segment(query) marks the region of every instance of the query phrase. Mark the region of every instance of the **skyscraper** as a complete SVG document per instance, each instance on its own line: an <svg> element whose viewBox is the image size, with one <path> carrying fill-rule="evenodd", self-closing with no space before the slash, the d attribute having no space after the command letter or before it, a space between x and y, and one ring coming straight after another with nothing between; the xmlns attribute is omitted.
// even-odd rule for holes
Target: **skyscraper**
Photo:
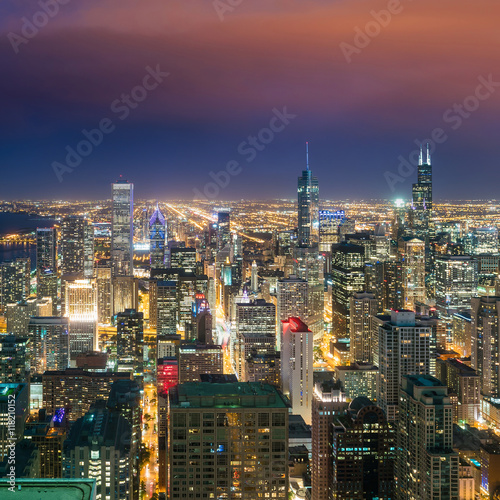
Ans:
<svg viewBox="0 0 500 500"><path fill-rule="evenodd" d="M62 260L61 263L61 274L78 273L87 279L93 277L94 254L94 229L89 220L81 216L70 216L65 218L61 222L61 226L60 243Z"/></svg>
<svg viewBox="0 0 500 500"><path fill-rule="evenodd" d="M372 319L377 313L377 301L373 293L361 292L356 292L350 299L350 357L351 363L358 362L373 362L372 337Z"/></svg>
<svg viewBox="0 0 500 500"><path fill-rule="evenodd" d="M179 384L169 392L168 447L168 466L167 470L169 499L202 498L239 498L247 500L270 499L285 500L288 495L288 401L278 389L272 386L258 383L208 382ZM201 439L192 439L196 435Z"/></svg>
<svg viewBox="0 0 500 500"><path fill-rule="evenodd" d="M48 269L52 270L54 273L57 269L57 236L55 228L37 228L36 233L36 258L37 280L40 271Z"/></svg>
<svg viewBox="0 0 500 500"><path fill-rule="evenodd" d="M472 345L471 360L471 366L478 372L481 382L481 393L485 396L491 398L500 398L500 323L499 319L500 313L500 297L492 297L485 296L472 299L471 312L472 321L471 326Z"/></svg>
<svg viewBox="0 0 500 500"><path fill-rule="evenodd" d="M307 157L306 166L306 170L302 171L302 175L298 179L298 244L308 246L312 244L318 243L319 237L319 190L318 179L313 176L309 168L309 154L308 143L306 143L306 153Z"/></svg>
<svg viewBox="0 0 500 500"><path fill-rule="evenodd" d="M18 258L13 261L9 261L1 263L0 268L0 294L2 308L5 312L6 305L10 303L15 303L27 299L30 293L30 258Z"/></svg>
<svg viewBox="0 0 500 500"><path fill-rule="evenodd" d="M166 232L166 221L157 204L156 208L150 219L149 224L150 252L150 264L151 268L161 268L165 267L165 254Z"/></svg>
<svg viewBox="0 0 500 500"><path fill-rule="evenodd" d="M144 363L143 358L144 354L144 328L143 313L132 309L129 309L117 314L117 362L119 371L131 371L138 375L143 374Z"/></svg>
<svg viewBox="0 0 500 500"><path fill-rule="evenodd" d="M339 228L345 217L345 211L341 210L334 211L326 210L319 210L319 251L331 253L332 245L340 243L340 239Z"/></svg>
<svg viewBox="0 0 500 500"><path fill-rule="evenodd" d="M392 311L390 316L377 316L378 328L378 334L375 343L378 343L378 358L380 378L379 383L377 402L386 413L388 420L394 421L397 417L400 384L403 376L411 374L429 375L431 371L431 358L434 354L431 348L431 327L423 324L415 319L415 313L411 311Z"/></svg>
<svg viewBox="0 0 500 500"><path fill-rule="evenodd" d="M394 499L394 475L396 434L393 425L388 422L382 409L365 396L359 396L352 401L345 416L335 418L333 424L332 457L333 461L332 474L332 500L342 500L348 498L354 500L374 499L389 500Z"/></svg>
<svg viewBox="0 0 500 500"><path fill-rule="evenodd" d="M4 383L22 383L26 382L29 371L29 360L27 356L27 348L29 341L28 336L20 337L13 335L0 335L0 379Z"/></svg>
<svg viewBox="0 0 500 500"><path fill-rule="evenodd" d="M230 212L227 210L222 210L218 212L217 231L217 250L219 251L223 249L227 245L231 244L230 216Z"/></svg>
<svg viewBox="0 0 500 500"><path fill-rule="evenodd" d="M412 202L410 212L410 222L413 230L414 236L421 237L428 245L429 237L433 237L432 218L433 203L432 188L432 166L429 145L427 145L425 159L421 147L420 152L417 183L413 184L412 189Z"/></svg>
<svg viewBox="0 0 500 500"><path fill-rule="evenodd" d="M428 375L409 375L402 377L399 399L399 416L397 438L397 457L396 466L397 488L397 498L427 500L436 499L459 500L459 454L453 451L453 426L452 405L445 386L437 379Z"/></svg>
<svg viewBox="0 0 500 500"><path fill-rule="evenodd" d="M402 275L403 303L404 309L415 311L417 302L424 303L426 298L425 281L425 245L424 240L418 238L408 237L400 239L399 247L402 263Z"/></svg>
<svg viewBox="0 0 500 500"><path fill-rule="evenodd" d="M306 423L310 425L312 418L313 376L313 334L306 324L298 318L290 318L282 322L283 328L282 361L282 382L283 392L291 397L292 409L292 413L301 415Z"/></svg>
<svg viewBox="0 0 500 500"><path fill-rule="evenodd" d="M111 254L113 273L114 276L133 276L133 211L134 205L133 194L134 184L121 179L112 184L112 231Z"/></svg>

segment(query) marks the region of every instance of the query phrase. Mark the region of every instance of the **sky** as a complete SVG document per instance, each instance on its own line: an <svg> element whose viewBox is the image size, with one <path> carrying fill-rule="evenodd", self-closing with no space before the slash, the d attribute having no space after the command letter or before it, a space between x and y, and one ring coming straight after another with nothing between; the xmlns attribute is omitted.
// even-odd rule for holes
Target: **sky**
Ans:
<svg viewBox="0 0 500 500"><path fill-rule="evenodd" d="M134 183L136 198L184 199L296 198L297 177L306 164L305 143L309 141L310 168L319 179L321 199L372 199L410 197L416 169L407 161L421 142L432 141L435 199L497 199L499 182L500 34L498 27L500 4L492 0L240 0L3 0L0 6L0 132L2 137L0 199L108 199L111 182L121 175Z"/></svg>

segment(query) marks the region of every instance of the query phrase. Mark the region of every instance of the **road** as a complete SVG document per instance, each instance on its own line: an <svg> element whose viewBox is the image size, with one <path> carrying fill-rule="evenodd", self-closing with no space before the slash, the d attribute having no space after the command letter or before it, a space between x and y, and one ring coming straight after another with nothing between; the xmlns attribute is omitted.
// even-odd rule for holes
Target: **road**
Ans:
<svg viewBox="0 0 500 500"><path fill-rule="evenodd" d="M157 490L158 480L158 466L157 462L158 456L158 435L154 428L157 424L157 408L156 389L153 384L144 385L143 414L143 419L142 440L143 444L149 448L150 452L150 460L143 468L141 472L141 481L143 481L146 487L146 498L150 499ZM153 419L146 422L145 415L150 415ZM146 423L149 425L147 430L144 428Z"/></svg>

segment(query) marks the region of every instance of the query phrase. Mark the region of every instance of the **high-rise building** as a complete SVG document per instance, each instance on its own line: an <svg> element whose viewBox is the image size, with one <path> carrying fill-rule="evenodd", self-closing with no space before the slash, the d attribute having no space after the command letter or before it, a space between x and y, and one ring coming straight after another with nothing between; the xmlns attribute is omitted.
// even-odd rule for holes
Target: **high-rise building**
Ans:
<svg viewBox="0 0 500 500"><path fill-rule="evenodd" d="M459 454L453 450L453 407L445 386L437 379L428 375L408 375L402 377L399 401L399 414L397 438L396 482L397 498L413 498L421 500L442 499L459 500Z"/></svg>
<svg viewBox="0 0 500 500"><path fill-rule="evenodd" d="M165 255L166 233L166 221L157 204L156 208L151 217L149 223L150 254L150 264L151 268L161 268L165 267Z"/></svg>
<svg viewBox="0 0 500 500"><path fill-rule="evenodd" d="M350 357L351 363L358 362L364 362L368 363L373 361L372 337L372 319L377 313L377 301L374 294L366 292L356 292L350 299Z"/></svg>
<svg viewBox="0 0 500 500"><path fill-rule="evenodd" d="M281 322L291 317L307 318L309 311L309 303L308 282L304 279L299 279L294 275L290 275L289 278L278 280L277 285L277 350L281 351L282 335L282 329Z"/></svg>
<svg viewBox="0 0 500 500"><path fill-rule="evenodd" d="M43 396L43 406L47 413L53 414L60 408L66 409L66 416L69 421L74 421L81 417L90 410L91 405L98 400L107 400L113 383L118 380L130 380L131 376L130 372L90 372L79 369L69 368L65 370L51 371L44 372L42 376Z"/></svg>
<svg viewBox="0 0 500 500"><path fill-rule="evenodd" d="M309 161L308 142L307 145L307 157L306 170L302 171L302 175L298 179L298 244L308 246L312 244L318 244L319 238L319 188L318 179L313 176L309 168Z"/></svg>
<svg viewBox="0 0 500 500"><path fill-rule="evenodd" d="M133 276L133 212L134 204L133 193L134 185L125 180L121 179L112 184L112 230L111 253L113 276Z"/></svg>
<svg viewBox="0 0 500 500"><path fill-rule="evenodd" d="M28 331L28 326L31 316L52 316L52 302L50 298L37 299L33 298L28 298L30 299L20 301L16 303L8 304L6 308L7 332L22 335L26 335Z"/></svg>
<svg viewBox="0 0 500 500"><path fill-rule="evenodd" d="M189 247L190 248L182 247L175 247L171 249L170 256L170 268L182 269L184 271L193 273L196 272L197 260L196 249Z"/></svg>
<svg viewBox="0 0 500 500"><path fill-rule="evenodd" d="M391 228L391 238L396 244L399 240L404 234L405 223L406 213L406 205L403 199L395 200L393 210L393 216Z"/></svg>
<svg viewBox="0 0 500 500"><path fill-rule="evenodd" d="M48 370L64 370L69 366L70 360L70 323L68 318L60 317L38 317L34 316L30 318L28 329L28 335L29 339L28 350L31 366L32 373L41 374Z"/></svg>
<svg viewBox="0 0 500 500"><path fill-rule="evenodd" d="M227 210L222 210L218 212L217 229L217 250L220 251L226 246L231 244L230 216L230 212Z"/></svg>
<svg viewBox="0 0 500 500"><path fill-rule="evenodd" d="M61 221L60 245L61 251L61 271L63 275L74 273L79 273L85 278L90 278L93 276L94 258L94 229L89 220L81 216L68 216Z"/></svg>
<svg viewBox="0 0 500 500"><path fill-rule="evenodd" d="M267 353L259 353L256 349L251 351L251 352L244 361L243 374L242 382L261 382L279 387L281 387L281 356L279 352Z"/></svg>
<svg viewBox="0 0 500 500"><path fill-rule="evenodd" d="M380 375L377 402L386 413L388 420L393 421L397 419L399 392L402 377L406 375L429 375L431 371L431 359L435 354L431 348L431 327L415 319L415 313L411 311L392 311L390 316L377 316L378 332L376 343L378 347L378 363Z"/></svg>
<svg viewBox="0 0 500 500"><path fill-rule="evenodd" d="M144 326L143 313L132 309L128 309L117 315L117 363L119 371L132 371L137 375L142 374L144 369Z"/></svg>
<svg viewBox="0 0 500 500"><path fill-rule="evenodd" d="M96 480L96 486L97 498L112 500L133 499L131 481L133 477L130 452L131 428L126 419L103 408L95 408L79 419L72 426L63 450L63 473L65 478L71 478L84 477Z"/></svg>
<svg viewBox="0 0 500 500"><path fill-rule="evenodd" d="M247 500L266 498L286 499L288 495L288 401L276 387L258 383L233 383L200 382L181 384L169 392L168 448L168 466L167 470L169 499L185 499L191 495L195 498L205 495L209 498L243 498ZM193 435L207 437L196 441L192 439Z"/></svg>
<svg viewBox="0 0 500 500"><path fill-rule="evenodd" d="M412 189L412 202L410 212L410 222L414 235L423 239L428 245L429 237L433 237L433 223L432 219L433 209L432 178L432 166L429 145L427 145L426 158L424 158L422 147L420 152L417 183L413 184Z"/></svg>
<svg viewBox="0 0 500 500"><path fill-rule="evenodd" d="M377 399L379 371L377 367L369 363L356 362L345 366L335 366L335 374L336 380L340 382L345 396L348 400L352 400L359 396L364 396L373 401Z"/></svg>
<svg viewBox="0 0 500 500"><path fill-rule="evenodd" d="M27 299L30 294L30 258L18 258L12 261L8 261L0 263L0 294L2 310L5 311L7 304L14 303Z"/></svg>
<svg viewBox="0 0 500 500"><path fill-rule="evenodd" d="M481 382L481 393L485 396L491 398L500 398L500 324L499 320L500 312L500 297L492 297L485 296L477 298L473 298L471 306L471 315L472 319L471 326L472 347L471 352L471 366L478 372Z"/></svg>
<svg viewBox="0 0 500 500"><path fill-rule="evenodd" d="M96 269L97 300L97 320L99 324L103 324L110 325L113 309L113 299L112 276L112 270L109 261L105 263L98 263Z"/></svg>
<svg viewBox="0 0 500 500"><path fill-rule="evenodd" d="M334 384L333 380L322 382L317 382L314 387L312 407L312 466L311 470L312 488L312 500L330 500L330 495L332 491L332 467L333 463L332 454L332 427L335 417L339 414L343 414L348 406L338 384Z"/></svg>
<svg viewBox="0 0 500 500"><path fill-rule="evenodd" d="M293 249L293 264L294 274L297 278L306 280L308 284L308 309L306 317L301 317L302 320L306 322L313 333L316 340L320 341L324 333L324 276L323 271L325 258L318 253L318 246L315 244L307 247L303 246L298 246Z"/></svg>
<svg viewBox="0 0 500 500"><path fill-rule="evenodd" d="M57 314L57 237L56 228L37 228L36 233L36 261L37 283L37 298L47 297L51 297L53 308L51 315Z"/></svg>
<svg viewBox="0 0 500 500"><path fill-rule="evenodd" d="M472 342L472 320L470 312L462 312L453 314L452 323L452 349L462 357L467 357L471 356Z"/></svg>
<svg viewBox="0 0 500 500"><path fill-rule="evenodd" d="M179 365L177 357L164 357L157 360L157 388L158 394L167 394L170 389L178 384L179 380Z"/></svg>
<svg viewBox="0 0 500 500"><path fill-rule="evenodd" d="M350 322L350 299L353 294L364 290L365 286L364 264L365 258L365 250L363 246L346 243L342 243L333 246L332 253L332 267L331 271L333 284L332 289L332 327L334 336L338 338L345 338L349 336Z"/></svg>
<svg viewBox="0 0 500 500"><path fill-rule="evenodd" d="M138 309L138 278L134 278L133 276L116 276L112 278L113 308L113 316L128 309Z"/></svg>
<svg viewBox="0 0 500 500"><path fill-rule="evenodd" d="M452 399L453 405L453 415L454 423L461 425L465 423L474 426L480 416L480 403L481 399L480 390L480 381L478 373L472 368L459 360L451 358L452 359L437 359L437 378L450 390L450 396L456 396Z"/></svg>
<svg viewBox="0 0 500 500"><path fill-rule="evenodd" d="M440 255L435 258L435 289L436 305L438 310L443 316L448 317L458 312L470 309L471 298L477 295L478 275L478 265L476 260L470 256L462 256Z"/></svg>
<svg viewBox="0 0 500 500"><path fill-rule="evenodd" d="M326 210L319 210L319 252L326 252L330 253L333 245L340 243L340 239L339 228L345 217L345 211L341 210L334 211Z"/></svg>
<svg viewBox="0 0 500 500"><path fill-rule="evenodd" d="M177 331L178 317L177 287L175 281L161 281L151 280L150 284L154 289L153 295L156 300L150 303L150 315L155 317L156 323L157 335L175 335Z"/></svg>
<svg viewBox="0 0 500 500"><path fill-rule="evenodd" d="M68 317L70 322L69 328L70 332L70 350L72 358L83 352L96 350L97 344L97 287L95 279L75 279L70 275L62 278L63 298L63 316Z"/></svg>
<svg viewBox="0 0 500 500"><path fill-rule="evenodd" d="M396 434L393 425L388 422L382 409L376 405L365 396L361 396L354 399L350 404L346 415L334 418L333 427L332 452L333 465L332 470L332 490L331 499L340 500L348 498L354 500L374 499L389 500L394 499L394 475Z"/></svg>
<svg viewBox="0 0 500 500"><path fill-rule="evenodd" d="M313 379L313 335L305 323L299 318L290 317L289 319L282 322L283 332L283 342L281 350L283 363L282 364L282 384L283 392L291 397L292 413L301 415L306 423L310 425L312 417Z"/></svg>
<svg viewBox="0 0 500 500"><path fill-rule="evenodd" d="M223 355L222 346L218 345L210 345L183 343L179 348L179 383L194 382L199 382L201 374L223 374Z"/></svg>
<svg viewBox="0 0 500 500"><path fill-rule="evenodd" d="M408 237L403 237L399 243L399 251L402 263L402 275L403 303L404 309L414 311L418 302L424 303L426 298L425 281L425 245L424 240L418 238Z"/></svg>
<svg viewBox="0 0 500 500"><path fill-rule="evenodd" d="M233 353L236 372L239 380L245 380L246 376L244 372L245 365L245 361L253 350L260 354L272 354L276 349L276 337L275 333L276 325L276 310L274 304L268 303L261 298L252 302L236 304L236 328Z"/></svg>
<svg viewBox="0 0 500 500"><path fill-rule="evenodd" d="M25 383L28 379L30 366L29 359L27 355L28 337L20 337L8 334L6 335L2 334L0 337L0 380L4 383Z"/></svg>

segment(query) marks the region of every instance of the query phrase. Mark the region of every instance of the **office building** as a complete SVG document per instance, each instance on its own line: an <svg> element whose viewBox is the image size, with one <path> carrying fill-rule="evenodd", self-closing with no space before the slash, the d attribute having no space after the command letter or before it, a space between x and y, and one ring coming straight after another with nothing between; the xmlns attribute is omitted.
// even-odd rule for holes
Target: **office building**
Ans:
<svg viewBox="0 0 500 500"><path fill-rule="evenodd" d="M399 243L399 251L402 263L402 275L403 305L404 309L415 311L417 303L424 303L426 298L425 279L425 243L422 239L411 237L403 237Z"/></svg>
<svg viewBox="0 0 500 500"><path fill-rule="evenodd" d="M241 380L245 382L260 382L281 387L281 356L279 352L265 353L259 353L256 349L251 351L244 361L244 366L242 371L243 375Z"/></svg>
<svg viewBox="0 0 500 500"><path fill-rule="evenodd" d="M283 342L281 350L283 363L282 364L282 388L284 393L290 397L292 408L292 413L301 415L305 422L310 425L312 417L313 379L313 335L305 323L298 318L292 317L282 322L283 332Z"/></svg>
<svg viewBox="0 0 500 500"><path fill-rule="evenodd" d="M199 382L201 374L223 374L223 355L222 346L218 345L209 345L184 343L179 346L179 383L194 382Z"/></svg>
<svg viewBox="0 0 500 500"><path fill-rule="evenodd" d="M70 364L71 343L70 324L68 318L60 317L38 317L34 316L30 318L28 329L28 336L29 340L28 347L29 358L31 363L31 374L42 374L47 370L65 370Z"/></svg>
<svg viewBox="0 0 500 500"><path fill-rule="evenodd" d="M7 332L22 335L26 335L28 331L28 326L31 316L52 316L53 306L50 298L37 299L33 298L28 298L30 299L20 301L16 303L8 304L6 308Z"/></svg>
<svg viewBox="0 0 500 500"><path fill-rule="evenodd" d="M42 375L43 397L43 405L48 414L54 414L58 408L63 408L67 409L66 416L69 421L74 421L87 413L94 402L100 399L107 400L113 383L118 380L130 380L131 374L127 372L88 372L81 369L69 368L65 370L51 371L47 371Z"/></svg>
<svg viewBox="0 0 500 500"><path fill-rule="evenodd" d="M336 416L345 412L348 406L338 384L334 383L333 379L315 383L312 405L312 460L311 464L312 496L312 500L330 500L330 495L332 491L332 467L333 463L332 452L332 437L333 423Z"/></svg>
<svg viewBox="0 0 500 500"><path fill-rule="evenodd" d="M229 210L220 210L217 215L217 251L221 251L227 246L231 244L230 214Z"/></svg>
<svg viewBox="0 0 500 500"><path fill-rule="evenodd" d="M355 500L373 499L390 500L394 498L394 476L396 435L394 426L388 422L382 409L376 405L365 396L361 396L354 399L350 404L346 415L335 417L333 424L332 455L333 462L332 471L332 499L341 500L348 498Z"/></svg>
<svg viewBox="0 0 500 500"><path fill-rule="evenodd" d="M105 409L97 408L92 410L75 422L71 429L63 448L63 472L65 478L71 478L82 477L96 480L96 486L97 498L112 500L132 499L131 488L132 475L130 450L131 428L126 419Z"/></svg>
<svg viewBox="0 0 500 500"><path fill-rule="evenodd" d="M500 398L500 366L499 362L500 354L500 327L499 323L500 301L500 297L492 297L485 296L477 298L473 298L471 306L471 336L472 340L471 355L471 367L476 370L481 380L481 392L483 396L496 399Z"/></svg>
<svg viewBox="0 0 500 500"><path fill-rule="evenodd" d="M128 309L138 309L138 279L131 276L117 276L112 278L113 304L113 316Z"/></svg>
<svg viewBox="0 0 500 500"><path fill-rule="evenodd" d="M164 281L150 280L150 288L155 301L150 303L150 318L154 315L156 324L157 335L175 335L177 331L178 313L177 287L175 281ZM154 291L151 290L153 287Z"/></svg>
<svg viewBox="0 0 500 500"><path fill-rule="evenodd" d="M471 298L477 295L478 277L478 261L470 256L460 256L442 255L435 258L435 293L437 309L443 316L447 317L451 316L456 312L466 311L470 309Z"/></svg>
<svg viewBox="0 0 500 500"><path fill-rule="evenodd" d="M125 180L121 179L112 184L112 230L111 253L113 276L133 276L133 218L134 200L133 195L134 185Z"/></svg>
<svg viewBox="0 0 500 500"><path fill-rule="evenodd" d="M81 353L95 350L97 346L97 287L95 279L75 279L71 276L63 276L63 316L69 317L70 343L70 348L71 356L74 357Z"/></svg>
<svg viewBox="0 0 500 500"><path fill-rule="evenodd" d="M30 366L28 355L28 349L29 337L20 337L9 334L2 334L0 337L0 380L4 383L24 383L28 381Z"/></svg>
<svg viewBox="0 0 500 500"><path fill-rule="evenodd" d="M57 249L57 235L56 228L37 228L36 233L36 262L37 284L37 298L50 297L52 300L53 309L50 315L56 315L57 311L58 286L57 281L57 270L58 266Z"/></svg>
<svg viewBox="0 0 500 500"><path fill-rule="evenodd" d="M373 361L372 336L372 319L377 313L378 304L374 294L367 292L356 292L350 299L350 357L351 363L360 362L369 363Z"/></svg>
<svg viewBox="0 0 500 500"><path fill-rule="evenodd" d="M345 212L342 210L333 211L327 210L319 210L319 252L326 252L330 253L333 245L340 243L340 239L339 228L345 217Z"/></svg>
<svg viewBox="0 0 500 500"><path fill-rule="evenodd" d="M298 179L298 241L299 245L308 246L312 244L318 244L319 238L319 188L318 179L314 176L309 168L309 162L308 143L307 145L307 157L306 170L302 171L302 175Z"/></svg>
<svg viewBox="0 0 500 500"><path fill-rule="evenodd" d="M184 271L195 273L197 269L197 262L196 249L191 247L187 248L183 247L175 247L171 249L170 256L170 267L173 268L181 269Z"/></svg>
<svg viewBox="0 0 500 500"><path fill-rule="evenodd" d="M308 284L306 280L297 278L294 274L288 278L278 280L277 285L277 315L276 319L277 327L277 350L281 351L282 335L282 331L281 322L291 317L307 318L309 311L309 301Z"/></svg>
<svg viewBox="0 0 500 500"><path fill-rule="evenodd" d="M386 414L389 421L395 421L397 417L400 384L403 376L408 375L429 375L431 371L431 359L435 354L432 349L431 334L431 326L415 318L415 313L411 311L392 311L390 316L378 316L378 333L376 341L378 345L378 363L380 375L377 402Z"/></svg>
<svg viewBox="0 0 500 500"><path fill-rule="evenodd" d="M452 399L453 405L453 415L454 423L461 425L468 424L474 426L480 416L480 404L481 400L480 389L480 381L478 373L472 368L459 360L451 358L452 359L437 359L437 378L448 388L450 396L457 396Z"/></svg>
<svg viewBox="0 0 500 500"><path fill-rule="evenodd" d="M156 382L158 394L167 394L170 389L178 384L179 380L179 363L177 357L164 357L157 360Z"/></svg>
<svg viewBox="0 0 500 500"><path fill-rule="evenodd" d="M119 313L116 318L117 326L117 365L118 371L131 371L137 375L142 374L144 369L144 326L143 313L132 309L128 309L123 312Z"/></svg>
<svg viewBox="0 0 500 500"><path fill-rule="evenodd" d="M459 455L453 449L453 407L445 386L437 379L428 375L408 375L402 377L401 381L397 443L396 475L397 479L397 498L413 498L421 500L429 500L437 498L453 500L459 500Z"/></svg>
<svg viewBox="0 0 500 500"><path fill-rule="evenodd" d="M460 312L454 314L452 318L452 347L455 352L459 353L460 357L467 357L471 356L472 340L472 320L470 312Z"/></svg>
<svg viewBox="0 0 500 500"><path fill-rule="evenodd" d="M365 251L363 246L346 243L341 243L332 247L332 267L331 272L333 285L332 286L332 333L337 339L349 337L350 323L350 300L354 293L365 290L365 278L364 271Z"/></svg>
<svg viewBox="0 0 500 500"><path fill-rule="evenodd" d="M93 274L94 260L94 230L93 226L89 220L81 216L67 216L61 222L60 244L61 252L61 271L62 275L76 273L81 275L85 278L92 278Z"/></svg>
<svg viewBox="0 0 500 500"><path fill-rule="evenodd" d="M183 383L169 392L168 447L168 489L171 499L184 499L192 495L201 498L204 494L209 498L242 498L249 500L264 498L288 499L288 401L276 387L259 383L211 382ZM208 440L192 440L193 436L206 436Z"/></svg>
<svg viewBox="0 0 500 500"><path fill-rule="evenodd" d="M0 295L2 311L5 311L7 304L14 303L27 299L30 294L30 258L18 258L12 261L7 261L0 263Z"/></svg>
<svg viewBox="0 0 500 500"><path fill-rule="evenodd" d="M374 402L377 397L379 372L378 367L368 363L357 362L346 366L335 366L335 379L341 383L342 389L347 399L352 400L359 396L364 396Z"/></svg>
<svg viewBox="0 0 500 500"><path fill-rule="evenodd" d="M165 267L165 255L166 233L166 221L164 216L160 210L158 204L149 221L150 258L150 268L161 268Z"/></svg>
<svg viewBox="0 0 500 500"><path fill-rule="evenodd" d="M113 307L112 269L109 261L103 263L99 262L96 267L97 304L97 318L98 324L109 325L111 322Z"/></svg>

